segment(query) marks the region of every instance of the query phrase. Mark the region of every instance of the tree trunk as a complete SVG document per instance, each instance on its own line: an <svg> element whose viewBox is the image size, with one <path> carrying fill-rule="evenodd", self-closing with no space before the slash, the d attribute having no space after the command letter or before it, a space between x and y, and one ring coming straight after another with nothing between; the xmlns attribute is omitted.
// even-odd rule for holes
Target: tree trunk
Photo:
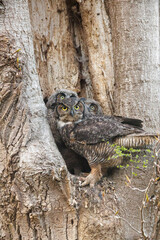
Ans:
<svg viewBox="0 0 160 240"><path fill-rule="evenodd" d="M27 1L5 1L5 6L3 14L3 22L1 22L2 33L0 42L1 50L1 59L0 63L1 69L1 142L1 231L1 239L53 239L53 223L57 221L62 216L61 211L63 212L64 221L72 216L72 208L68 211L68 200L66 200L67 192L67 177L66 167L56 147L49 127L46 118L46 109L43 100L39 83L35 60L30 21L28 5ZM60 221L59 225L54 225L54 235L57 239L66 238L66 230L64 227L64 222ZM63 187L63 182L61 182L61 173L66 180L64 183L66 187ZM70 239L75 238L75 234L73 230L70 234ZM54 213L54 218L52 218L52 210Z"/></svg>
<svg viewBox="0 0 160 240"><path fill-rule="evenodd" d="M29 0L29 7L31 19L32 28L34 44L35 53L36 57L37 69L40 80L41 87L43 91L43 96L48 97L56 90L60 88L70 88L75 91L80 92L79 79L79 73L78 62L76 59L76 51L73 45L71 34L69 30L69 17L67 13L66 0L58 1Z"/></svg>
<svg viewBox="0 0 160 240"><path fill-rule="evenodd" d="M144 57L132 56L132 62L126 63L126 69L123 68L125 60L124 53L128 60L131 51L137 52L138 35L132 45L125 36L126 50L118 34L118 30L126 36L125 26L129 26L131 16L135 24L135 14L138 20L142 8L149 9L146 18L153 15L150 11L158 6L156 1L143 3L137 1L133 8L130 8L131 1L108 1L105 6L103 1L56 1L26 0L14 1L4 0L0 5L0 28L2 29L0 37L0 87L1 91L0 100L0 182L1 186L0 207L0 239L23 239L88 240L93 239L97 240L146 239L159 239L157 224L158 220L158 197L159 191L153 168L154 159L151 153L141 151L139 156L129 160L126 159L120 168L112 170L93 188L79 186L79 179L69 174L65 164L56 146L46 118L46 108L42 99L48 97L55 89L64 88L75 90L80 96L93 97L99 100L105 112L125 115L141 117L140 112L143 96L137 98L137 94L144 88L145 101L143 115L146 122L146 128L154 129L156 121L158 127L157 107L154 103L160 103L158 98L157 63L156 53L157 45L149 46L149 35L155 38L157 44L157 30L151 29L154 24L156 29L157 10L154 18L145 22L143 31L146 35L146 42L142 41L140 46L143 50L149 47L150 51L143 51ZM140 27L131 26L131 40L135 34L136 28L143 41L143 35ZM121 84L127 90L126 105L124 103L125 91L120 88ZM128 17L127 9L137 12ZM151 126L147 119L148 114L153 121ZM131 110L138 98L138 107ZM128 73L130 85L128 85L125 77ZM155 91L153 104L151 100L153 97L151 89ZM144 76L144 81L139 81L138 76ZM129 95L133 98L131 107L129 100ZM140 66L139 70L135 64L138 60ZM113 40L113 52L112 50L111 31ZM110 18L112 29L110 28L108 13ZM136 81L138 88L133 89ZM149 66L149 59L153 58ZM125 12L124 19L120 20ZM152 70L153 75L148 73ZM115 93L113 102L113 91ZM146 80L149 85L147 88ZM150 180L154 177L154 181Z"/></svg>
<svg viewBox="0 0 160 240"><path fill-rule="evenodd" d="M145 130L152 132L156 131L159 132L160 128L160 109L157 107L160 102L160 96L159 91L160 87L159 74L159 1L157 0L149 1L151 0L143 1L123 1L116 0L112 1L106 1L111 22L113 46L114 58L115 80L114 102L115 110L115 114L119 115L123 115L140 118L144 121Z"/></svg>
<svg viewBox="0 0 160 240"><path fill-rule="evenodd" d="M82 25L86 42L88 48L89 64L89 69L91 76L95 97L101 104L106 114L113 114L114 109L113 108L112 98L114 81L113 64L113 55L112 50L111 37L109 25L109 20L105 10L105 6L103 1L99 1L95 0L91 1L87 0L82 2L80 5L80 10L82 21Z"/></svg>

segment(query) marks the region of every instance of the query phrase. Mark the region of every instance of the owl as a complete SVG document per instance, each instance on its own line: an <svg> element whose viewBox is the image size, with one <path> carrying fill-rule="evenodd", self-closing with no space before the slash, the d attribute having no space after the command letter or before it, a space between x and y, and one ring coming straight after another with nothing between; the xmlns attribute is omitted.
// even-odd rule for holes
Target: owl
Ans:
<svg viewBox="0 0 160 240"><path fill-rule="evenodd" d="M92 99L88 98L89 99L83 98L79 99L82 101L83 101L85 109L84 110L84 116L86 117L94 115L103 115L103 112L101 107L99 103L96 101Z"/></svg>
<svg viewBox="0 0 160 240"><path fill-rule="evenodd" d="M52 95L50 96L47 103L46 102L47 110L47 118L53 135L58 148L65 161L65 162L70 173L78 175L82 172L87 171L89 172L90 168L87 162L84 158L77 154L72 150L67 148L64 143L57 129L56 120L57 117L56 106L58 103L62 103L67 99L78 99L78 97L77 93L69 90L63 89L57 91Z"/></svg>
<svg viewBox="0 0 160 240"><path fill-rule="evenodd" d="M141 126L142 122L141 120L118 117L108 116L92 116L85 118L84 115L85 107L83 101L78 99L73 99L68 99L61 104L58 104L56 108L58 116L57 123L58 128L62 138L66 146L70 148L82 156L88 161L91 171L82 184L84 186L90 184L91 188L101 178L102 174L102 170L107 168L116 166L120 164L122 157L119 157L116 143L121 144L122 142L118 139L135 134L140 134L145 133Z"/></svg>
<svg viewBox="0 0 160 240"><path fill-rule="evenodd" d="M93 99L80 98L81 102L82 100L84 104L84 116L85 118L91 116L103 115L103 112L101 107L99 103ZM125 117L120 116L116 116L112 115L114 116L105 116L110 119L116 120L122 123L126 123L132 125L132 124L138 126L138 127L142 127L142 121L138 119L127 118Z"/></svg>
<svg viewBox="0 0 160 240"><path fill-rule="evenodd" d="M47 104L46 103L47 108L51 108L54 109L57 103L63 103L63 101L67 98L78 98L78 96L76 92L69 90L65 89L61 89L57 91L49 97Z"/></svg>
<svg viewBox="0 0 160 240"><path fill-rule="evenodd" d="M63 142L58 130L57 131L56 120L57 115L56 111L56 107L57 103L64 103L62 102L69 98L78 98L78 96L76 92L65 89L62 89L57 91L49 97L47 104L46 102L47 109L48 107L47 114L47 118L53 135L55 140L56 144L60 146Z"/></svg>

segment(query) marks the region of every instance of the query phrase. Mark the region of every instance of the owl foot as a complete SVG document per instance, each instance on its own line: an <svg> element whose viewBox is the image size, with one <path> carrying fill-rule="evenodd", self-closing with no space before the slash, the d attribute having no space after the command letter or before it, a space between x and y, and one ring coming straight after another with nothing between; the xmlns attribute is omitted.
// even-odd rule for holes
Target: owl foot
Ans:
<svg viewBox="0 0 160 240"><path fill-rule="evenodd" d="M91 166L91 170L90 174L86 177L84 181L81 185L82 187L88 185L90 185L90 187L94 187L95 183L100 180L102 176L101 170L101 166L99 163L99 165L92 167Z"/></svg>
<svg viewBox="0 0 160 240"><path fill-rule="evenodd" d="M82 172L81 171L80 178L81 176L83 181L89 174L90 173Z"/></svg>

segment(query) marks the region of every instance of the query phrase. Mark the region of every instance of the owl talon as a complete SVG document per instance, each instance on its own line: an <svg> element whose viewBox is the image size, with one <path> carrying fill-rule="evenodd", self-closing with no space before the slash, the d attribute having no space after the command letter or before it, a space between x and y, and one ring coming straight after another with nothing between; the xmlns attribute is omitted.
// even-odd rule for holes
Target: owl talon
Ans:
<svg viewBox="0 0 160 240"><path fill-rule="evenodd" d="M83 187L89 185L91 186L89 187L94 187L96 182L101 179L99 178L95 178L95 176L91 174L89 175L87 175L89 176L85 178L85 181L80 185Z"/></svg>
<svg viewBox="0 0 160 240"><path fill-rule="evenodd" d="M90 173L81 173L80 177L79 175L79 180L81 181L85 181L87 177L89 174Z"/></svg>
<svg viewBox="0 0 160 240"><path fill-rule="evenodd" d="M85 179L89 174L90 173L82 172L81 171L80 177L84 178Z"/></svg>
<svg viewBox="0 0 160 240"><path fill-rule="evenodd" d="M86 178L81 176L79 178L80 181L85 181Z"/></svg>
<svg viewBox="0 0 160 240"><path fill-rule="evenodd" d="M91 172L85 179L85 180L81 185L82 187L88 185L90 185L90 187L94 187L95 183L100 180L102 176L101 171L101 166L99 165L95 166L97 167L93 167L91 168Z"/></svg>

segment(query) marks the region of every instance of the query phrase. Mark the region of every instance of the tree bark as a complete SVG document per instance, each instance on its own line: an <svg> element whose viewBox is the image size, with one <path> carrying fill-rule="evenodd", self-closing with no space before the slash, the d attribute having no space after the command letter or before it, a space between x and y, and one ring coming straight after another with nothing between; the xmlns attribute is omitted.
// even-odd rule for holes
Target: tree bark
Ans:
<svg viewBox="0 0 160 240"><path fill-rule="evenodd" d="M2 31L0 43L1 49L1 59L0 63L1 69L1 129L0 133L1 141L1 198L1 239L53 239L53 229L51 225L60 217L60 209L62 210L64 219L68 218L68 213L64 214L68 207L68 202L65 197L69 198L67 194L67 174L66 167L56 147L49 127L46 118L46 109L43 100L39 83L34 53L28 5L28 1L5 1L4 10L1 16L3 19L1 26ZM54 235L59 239L63 238L66 239L66 231L62 221L60 226L54 226ZM66 181L65 183L65 189L61 180L61 173ZM54 208L54 221L51 217L50 212ZM75 233L72 231L70 237L72 239ZM70 216L73 214L71 210Z"/></svg>
<svg viewBox="0 0 160 240"><path fill-rule="evenodd" d="M118 102L115 97L115 105L113 105L112 95L114 88L114 80L119 87L119 81L123 78L122 69L117 64L121 57L116 50L120 40L114 39L118 30L112 18L119 19L120 15L114 1L109 3L105 10L103 1L83 1L79 3L72 1L43 1L39 0L29 1L25 0L15 1L4 0L0 7L0 28L2 29L0 39L0 87L1 91L0 100L0 182L1 186L0 207L0 239L25 239L88 240L92 239L99 240L139 239L147 235L149 239L158 239L157 228L158 218L158 198L155 192L157 181L149 183L153 176L153 166L154 158L150 154L142 152L138 159L139 163L128 160L124 160L123 166L118 169L109 170L108 174L93 188L79 186L79 179L69 174L64 161L57 149L46 118L46 108L42 99L47 97L56 89L65 87L77 91L82 96L95 96L100 102L107 114L113 112L115 107L116 113L132 116L131 111L125 112L124 107L118 112ZM122 7L130 9L129 0L122 3L118 1L122 14ZM112 25L113 49L112 53L111 31L107 14L109 10ZM147 93L144 106L151 109L149 100L153 95L149 97ZM143 75L143 66L147 64L146 74L150 65L147 60L142 63L140 71ZM136 3L147 8L152 7L150 2L144 4ZM153 59L152 70L157 67L157 60ZM156 120L157 110L153 117L152 130ZM129 52L133 48L125 38ZM148 158L148 168L144 167L144 163ZM134 109L133 113L138 117L138 110ZM150 34L151 29L146 27L145 31ZM120 47L122 59L124 59L123 52ZM124 22L128 23L127 13ZM124 102L123 92L119 91ZM136 92L132 100L136 101ZM153 45L151 49L156 56ZM112 55L114 55L114 67L113 65ZM114 16L113 9L117 9ZM115 81L113 69L115 67ZM138 86L145 83L141 81ZM146 86L146 91L151 91ZM117 92L120 88L115 91L119 100ZM123 32L125 27L121 26ZM121 23L120 19L116 24ZM145 206L142 201L146 201ZM157 6L155 1L153 5ZM157 74L155 69L155 78Z"/></svg>
<svg viewBox="0 0 160 240"><path fill-rule="evenodd" d="M156 131L159 132L160 128L160 109L157 107L160 102L160 96L159 91L160 87L159 74L159 0L149 1L151 0L143 1L123 1L115 0L113 1L106 1L106 3L111 23L114 58L115 82L114 100L115 112L116 115L124 115L131 117L136 117L144 120L144 125L146 130L152 132Z"/></svg>
<svg viewBox="0 0 160 240"><path fill-rule="evenodd" d="M82 19L82 23L86 44L88 48L89 64L89 68L91 75L92 82L95 95L95 97L101 104L106 114L113 114L114 110L113 105L112 98L114 82L113 61L113 54L112 50L111 37L109 25L109 20L105 10L105 6L103 1L97 1L95 0L91 1L83 1L80 5L80 11Z"/></svg>
<svg viewBox="0 0 160 240"><path fill-rule="evenodd" d="M76 59L76 51L73 45L72 37L70 30L69 17L67 13L67 6L65 0L59 1L58 0L54 1L32 0L34 1L29 0L29 6L31 21L33 37L37 68L38 73L40 80L41 87L43 91L43 96L48 97L56 90L60 88L69 88L77 92L80 92L79 65Z"/></svg>

